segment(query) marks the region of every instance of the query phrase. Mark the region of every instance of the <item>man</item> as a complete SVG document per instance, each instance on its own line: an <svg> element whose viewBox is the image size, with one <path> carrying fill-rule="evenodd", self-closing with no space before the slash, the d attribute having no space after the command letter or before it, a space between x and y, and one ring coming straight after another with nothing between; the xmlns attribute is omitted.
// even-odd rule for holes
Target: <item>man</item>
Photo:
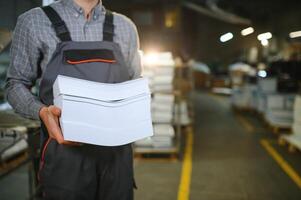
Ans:
<svg viewBox="0 0 301 200"><path fill-rule="evenodd" d="M135 25L126 17L116 13L112 13L104 8L100 0L60 0L47 7L32 9L19 17L14 33L11 50L11 61L7 76L6 97L17 113L28 118L41 119L42 123L41 140L42 147L39 178L42 186L44 199L63 200L128 200L133 199L133 184L134 186L132 159L132 150L130 144L118 147L104 147L75 143L64 140L59 125L60 109L53 106L52 85L59 74L99 82L116 83L138 78L141 72L141 64L138 51L139 47L139 40ZM40 79L39 97L32 95L31 88ZM113 59L114 63L105 62L109 59Z"/></svg>

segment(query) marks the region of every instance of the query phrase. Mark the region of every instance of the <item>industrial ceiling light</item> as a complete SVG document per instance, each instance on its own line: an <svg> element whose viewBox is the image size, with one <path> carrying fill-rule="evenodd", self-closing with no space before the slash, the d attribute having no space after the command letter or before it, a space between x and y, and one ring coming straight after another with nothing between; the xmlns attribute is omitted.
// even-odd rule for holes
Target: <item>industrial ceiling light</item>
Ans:
<svg viewBox="0 0 301 200"><path fill-rule="evenodd" d="M264 78L267 76L267 72L265 70L261 70L259 71L258 72L258 76Z"/></svg>
<svg viewBox="0 0 301 200"><path fill-rule="evenodd" d="M290 38L294 38L301 37L301 31L294 31L296 32L292 32L289 34Z"/></svg>
<svg viewBox="0 0 301 200"><path fill-rule="evenodd" d="M246 36L252 34L254 32L254 28L253 27L249 27L247 28L242 30L241 33L242 36Z"/></svg>
<svg viewBox="0 0 301 200"><path fill-rule="evenodd" d="M230 32L229 32L225 34L220 37L220 41L223 42L223 43L228 41L232 39L233 38L233 34Z"/></svg>
<svg viewBox="0 0 301 200"><path fill-rule="evenodd" d="M261 42L262 46L266 46L265 47L269 45L269 41L266 39L265 39L261 40Z"/></svg>
<svg viewBox="0 0 301 200"><path fill-rule="evenodd" d="M262 41L263 40L267 40L272 38L272 33L268 32L260 34L257 36L258 41L259 40Z"/></svg>

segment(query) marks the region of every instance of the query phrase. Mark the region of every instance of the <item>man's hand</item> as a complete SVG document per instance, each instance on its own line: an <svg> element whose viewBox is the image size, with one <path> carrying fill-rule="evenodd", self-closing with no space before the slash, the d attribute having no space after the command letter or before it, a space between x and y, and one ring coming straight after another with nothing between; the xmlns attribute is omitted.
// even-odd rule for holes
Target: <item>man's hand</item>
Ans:
<svg viewBox="0 0 301 200"><path fill-rule="evenodd" d="M80 144L68 141L65 141L63 137L59 123L59 118L61 115L61 109L55 106L50 106L48 107L42 107L39 113L41 119L44 123L46 127L50 138L55 139L59 144L72 145L78 145Z"/></svg>

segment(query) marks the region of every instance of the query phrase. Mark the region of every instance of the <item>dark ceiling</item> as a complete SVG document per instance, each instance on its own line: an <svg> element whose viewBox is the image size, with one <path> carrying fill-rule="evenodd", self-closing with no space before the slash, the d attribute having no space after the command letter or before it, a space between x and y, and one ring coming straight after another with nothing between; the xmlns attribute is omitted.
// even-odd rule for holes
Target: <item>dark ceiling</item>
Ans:
<svg viewBox="0 0 301 200"><path fill-rule="evenodd" d="M231 12L243 17L248 18L254 22L252 23L256 23L267 24L272 23L277 20L281 22L288 17L295 18L295 21L300 24L301 18L301 0L213 0L216 1L218 6L223 9L227 11ZM192 0L192 1L201 5L206 5L206 2L211 0Z"/></svg>

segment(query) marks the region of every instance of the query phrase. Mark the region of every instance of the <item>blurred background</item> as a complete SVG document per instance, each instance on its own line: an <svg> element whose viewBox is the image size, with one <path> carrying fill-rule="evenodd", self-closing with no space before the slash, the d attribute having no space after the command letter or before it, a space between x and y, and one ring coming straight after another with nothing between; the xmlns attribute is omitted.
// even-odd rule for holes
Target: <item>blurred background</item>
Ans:
<svg viewBox="0 0 301 200"><path fill-rule="evenodd" d="M135 163L135 174L138 188L135 192L136 199L151 200L191 199L230 200L289 200L301 200L301 16L301 0L150 0L146 1L138 0L102 0L106 8L126 15L136 24L140 38L143 67L143 76L149 78L152 95L152 114L155 136L134 143ZM39 122L24 119L16 115L4 98L3 93L6 71L9 64L9 52L12 35L18 16L31 8L49 4L52 0L0 0L0 200L39 199L39 186L36 180L36 172L39 166Z"/></svg>

